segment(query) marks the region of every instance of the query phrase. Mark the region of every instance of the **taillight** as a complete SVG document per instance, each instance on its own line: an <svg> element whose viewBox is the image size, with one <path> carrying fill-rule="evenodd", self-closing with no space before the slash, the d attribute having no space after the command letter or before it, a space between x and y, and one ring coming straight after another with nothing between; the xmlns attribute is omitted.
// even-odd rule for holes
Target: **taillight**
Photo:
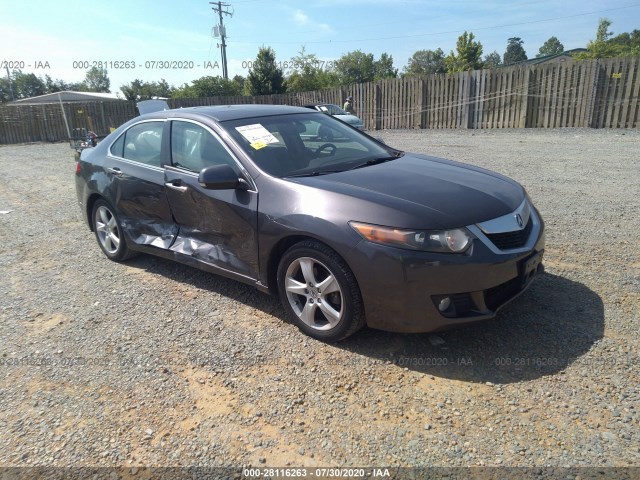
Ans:
<svg viewBox="0 0 640 480"><path fill-rule="evenodd" d="M76 174L80 174L81 170L81 167L80 162L76 162L76 167L75 172Z"/></svg>

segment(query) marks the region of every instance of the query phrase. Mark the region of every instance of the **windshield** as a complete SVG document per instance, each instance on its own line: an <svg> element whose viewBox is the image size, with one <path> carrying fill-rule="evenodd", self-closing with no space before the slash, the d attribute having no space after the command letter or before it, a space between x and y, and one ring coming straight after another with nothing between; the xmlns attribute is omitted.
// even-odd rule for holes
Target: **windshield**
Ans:
<svg viewBox="0 0 640 480"><path fill-rule="evenodd" d="M372 164L381 159L396 158L399 152L390 148L385 148L362 133L327 115L319 113L305 113L243 119L221 122L224 127L260 169L274 176L280 177L323 174L342 171L370 162Z"/></svg>
<svg viewBox="0 0 640 480"><path fill-rule="evenodd" d="M348 113L341 108L336 105L330 104L326 104L322 105L319 105L318 108L322 111L331 115L349 115Z"/></svg>

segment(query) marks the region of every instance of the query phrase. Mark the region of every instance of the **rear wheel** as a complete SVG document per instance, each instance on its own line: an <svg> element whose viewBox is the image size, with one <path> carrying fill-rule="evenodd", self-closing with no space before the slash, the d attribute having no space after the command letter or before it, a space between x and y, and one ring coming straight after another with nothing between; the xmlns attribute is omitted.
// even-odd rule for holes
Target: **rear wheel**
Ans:
<svg viewBox="0 0 640 480"><path fill-rule="evenodd" d="M278 270L278 287L281 300L286 311L298 328L308 335L324 341L338 341L346 338L360 329L365 324L361 295L354 275L341 257L327 246L315 241L303 241L290 248L281 259Z"/></svg>
<svg viewBox="0 0 640 480"><path fill-rule="evenodd" d="M135 255L127 246L120 223L116 216L112 207L105 200L97 200L93 207L93 225L97 241L104 254L110 259L114 261L123 261Z"/></svg>

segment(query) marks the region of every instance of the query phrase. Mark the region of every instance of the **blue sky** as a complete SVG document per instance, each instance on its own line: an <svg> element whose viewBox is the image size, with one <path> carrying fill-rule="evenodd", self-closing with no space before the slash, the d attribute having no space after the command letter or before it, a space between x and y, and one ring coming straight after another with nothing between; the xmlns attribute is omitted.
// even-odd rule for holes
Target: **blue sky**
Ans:
<svg viewBox="0 0 640 480"><path fill-rule="evenodd" d="M426 1L408 0L309 0L305 2L262 0L226 0L234 16L225 18L228 38L229 75L247 75L246 61L255 59L259 46L273 46L279 63L289 60L305 45L307 51L326 61L336 60L344 53L358 49L377 56L386 51L393 56L395 67L401 71L415 50L441 48L447 53L454 48L458 35L471 30L483 45L485 55L495 50L503 54L509 37L520 36L529 57L534 57L542 43L552 35L557 36L567 49L582 47L594 37L599 18L606 17L613 22L611 30L618 33L640 28L640 3L632 0L567 0L563 1L499 0ZM24 71L71 81L82 81L86 70L74 67L73 61L134 61L137 68L125 70L108 69L112 91L136 78L152 82L163 78L177 86L205 75L222 75L221 68L203 68L220 62L220 52L211 30L217 20L207 0L109 0L51 2L36 0L26 2L14 2L3 8L0 32L0 61L25 62ZM145 61L193 61L194 68L173 70L145 68ZM49 68L34 69L38 62L48 62Z"/></svg>

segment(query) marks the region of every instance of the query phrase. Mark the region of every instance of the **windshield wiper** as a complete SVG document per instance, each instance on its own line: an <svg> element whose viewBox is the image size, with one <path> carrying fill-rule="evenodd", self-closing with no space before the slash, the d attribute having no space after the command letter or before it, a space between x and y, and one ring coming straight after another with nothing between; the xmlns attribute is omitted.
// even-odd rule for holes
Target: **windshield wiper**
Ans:
<svg viewBox="0 0 640 480"><path fill-rule="evenodd" d="M347 170L353 170L365 167L382 163L400 158L405 152L399 151L391 156L372 159L366 161L356 165Z"/></svg>
<svg viewBox="0 0 640 480"><path fill-rule="evenodd" d="M307 177L323 175L333 173L339 173L352 170L369 166L397 159L404 155L404 151L396 151L393 155L386 157L382 157L368 160L365 162L358 164L353 167L348 168L344 169L326 170L319 170L289 175L285 175L284 178Z"/></svg>
<svg viewBox="0 0 640 480"><path fill-rule="evenodd" d="M285 175L284 178L306 177L317 176L333 173L339 173L344 171L346 170L316 170L318 171L314 171L301 173L289 175Z"/></svg>

